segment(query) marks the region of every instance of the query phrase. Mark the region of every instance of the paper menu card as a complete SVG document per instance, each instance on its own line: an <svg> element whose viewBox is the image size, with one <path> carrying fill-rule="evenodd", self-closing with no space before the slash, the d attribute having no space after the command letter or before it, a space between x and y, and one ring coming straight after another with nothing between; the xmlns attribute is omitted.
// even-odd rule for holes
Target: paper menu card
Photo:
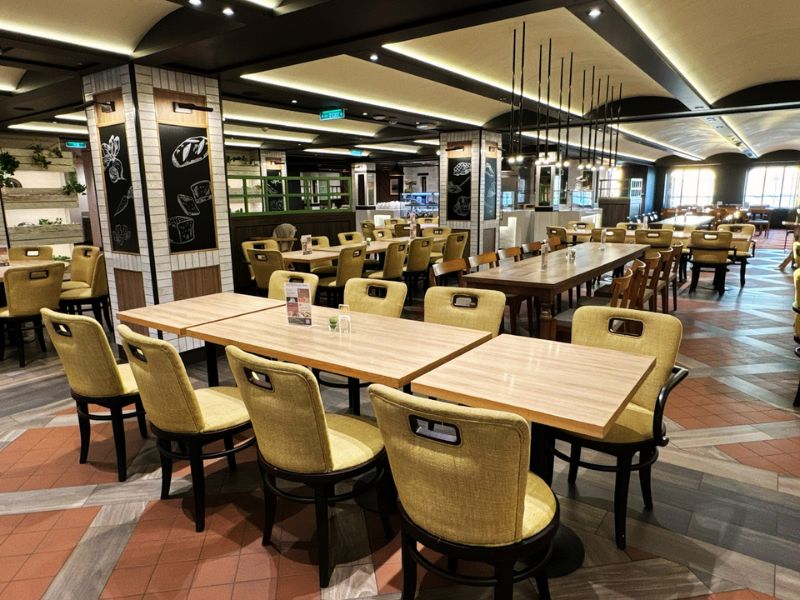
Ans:
<svg viewBox="0 0 800 600"><path fill-rule="evenodd" d="M287 315L287 319L290 324L297 324L310 326L312 323L312 303L311 292L309 284L301 283L292 283L290 282L285 284L285 296Z"/></svg>

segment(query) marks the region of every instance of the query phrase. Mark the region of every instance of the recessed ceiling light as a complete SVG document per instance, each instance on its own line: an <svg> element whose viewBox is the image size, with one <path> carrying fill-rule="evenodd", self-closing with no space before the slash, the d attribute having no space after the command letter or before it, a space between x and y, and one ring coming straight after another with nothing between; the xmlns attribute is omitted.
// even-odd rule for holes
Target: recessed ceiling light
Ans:
<svg viewBox="0 0 800 600"><path fill-rule="evenodd" d="M363 112L362 115L363 116L368 116L368 113L367 112Z"/></svg>
<svg viewBox="0 0 800 600"><path fill-rule="evenodd" d="M202 5L202 0L189 0L189 4L190 4L193 6L198 7Z"/></svg>
<svg viewBox="0 0 800 600"><path fill-rule="evenodd" d="M379 58L378 54L374 53L372 53L369 58L371 61L375 62L379 60Z"/></svg>
<svg viewBox="0 0 800 600"><path fill-rule="evenodd" d="M291 102L293 104L297 104L298 102L298 100L296 99L292 99Z"/></svg>
<svg viewBox="0 0 800 600"><path fill-rule="evenodd" d="M234 15L234 11L233 9L229 7L225 7L222 11L222 12L225 16L229 16L229 17Z"/></svg>
<svg viewBox="0 0 800 600"><path fill-rule="evenodd" d="M603 13L602 9L598 8L599 7L594 7L587 11L587 14L590 18L595 19L601 16Z"/></svg>

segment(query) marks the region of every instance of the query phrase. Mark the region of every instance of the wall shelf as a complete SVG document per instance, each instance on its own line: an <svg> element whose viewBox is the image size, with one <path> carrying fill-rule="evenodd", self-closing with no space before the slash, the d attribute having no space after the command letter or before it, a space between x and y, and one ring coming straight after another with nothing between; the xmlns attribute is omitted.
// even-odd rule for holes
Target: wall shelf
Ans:
<svg viewBox="0 0 800 600"><path fill-rule="evenodd" d="M32 243L44 245L61 244L69 244L80 243L84 241L83 224L77 223L75 224L43 225L8 227L8 231L11 244L20 243Z"/></svg>
<svg viewBox="0 0 800 600"><path fill-rule="evenodd" d="M79 204L77 194L65 195L60 188L4 188L1 193L6 210L13 209L61 209L78 208Z"/></svg>

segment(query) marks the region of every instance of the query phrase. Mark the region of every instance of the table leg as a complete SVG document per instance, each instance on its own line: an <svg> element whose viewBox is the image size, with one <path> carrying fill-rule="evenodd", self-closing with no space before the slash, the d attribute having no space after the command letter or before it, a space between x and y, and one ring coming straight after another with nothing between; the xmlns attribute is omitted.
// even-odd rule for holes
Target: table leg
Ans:
<svg viewBox="0 0 800 600"><path fill-rule="evenodd" d="M557 336L557 325L553 311L553 304L552 298L541 302L540 325L540 339L555 340Z"/></svg>
<svg viewBox="0 0 800 600"><path fill-rule="evenodd" d="M793 254L790 252L786 257L780 264L778 268L782 271L791 263L793 258Z"/></svg>
<svg viewBox="0 0 800 600"><path fill-rule="evenodd" d="M552 546L552 553L548 569L548 577L560 577L570 574L582 566L585 554L585 549L581 540L573 530L561 523L554 538ZM532 471L544 480L548 485L552 485L554 456L554 439L547 427L532 422L532 445L530 461Z"/></svg>
<svg viewBox="0 0 800 600"><path fill-rule="evenodd" d="M348 395L350 411L353 415L360 416L360 382L358 378L348 377Z"/></svg>
<svg viewBox="0 0 800 600"><path fill-rule="evenodd" d="M219 386L219 378L217 360L217 353L219 346L209 342L205 342L206 359L208 383L210 387Z"/></svg>

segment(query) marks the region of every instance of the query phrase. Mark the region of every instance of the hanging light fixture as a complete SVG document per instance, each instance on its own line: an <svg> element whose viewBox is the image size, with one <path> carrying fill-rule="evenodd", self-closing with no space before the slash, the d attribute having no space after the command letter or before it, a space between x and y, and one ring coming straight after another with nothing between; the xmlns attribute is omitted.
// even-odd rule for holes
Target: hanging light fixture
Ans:
<svg viewBox="0 0 800 600"><path fill-rule="evenodd" d="M573 53L571 50L570 55L569 69L568 86L567 112L566 123L565 157L563 161L563 166L567 168L570 164L569 157L570 145L569 147L570 127L571 105L572 82L573 68Z"/></svg>

